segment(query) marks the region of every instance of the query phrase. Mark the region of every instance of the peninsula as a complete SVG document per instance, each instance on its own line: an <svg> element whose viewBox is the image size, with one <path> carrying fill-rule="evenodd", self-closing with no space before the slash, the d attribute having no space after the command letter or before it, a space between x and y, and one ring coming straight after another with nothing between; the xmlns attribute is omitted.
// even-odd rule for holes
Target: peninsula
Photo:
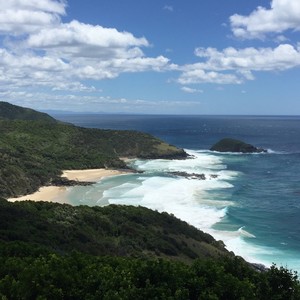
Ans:
<svg viewBox="0 0 300 300"><path fill-rule="evenodd" d="M126 163L119 157L158 158L164 158L171 159L188 157L184 150L168 144L149 134L133 131L91 129L79 127L58 121L47 114L13 105L6 102L0 102L0 197L16 197L36 192L41 186L50 185L66 170L103 169L113 169L122 170L127 169Z"/></svg>

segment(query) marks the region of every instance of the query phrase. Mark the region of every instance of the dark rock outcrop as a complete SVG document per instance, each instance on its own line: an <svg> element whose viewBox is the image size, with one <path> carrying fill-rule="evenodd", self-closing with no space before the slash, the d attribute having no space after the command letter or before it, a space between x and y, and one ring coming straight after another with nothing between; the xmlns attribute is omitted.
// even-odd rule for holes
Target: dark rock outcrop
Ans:
<svg viewBox="0 0 300 300"><path fill-rule="evenodd" d="M88 186L94 184L95 184L95 182L83 181L74 180L70 180L65 177L56 177L51 180L49 184L51 186Z"/></svg>
<svg viewBox="0 0 300 300"><path fill-rule="evenodd" d="M228 138L224 138L211 147L210 151L227 152L231 152L250 153L258 153L267 152L267 150L260 148L258 148L252 145L239 140Z"/></svg>
<svg viewBox="0 0 300 300"><path fill-rule="evenodd" d="M180 171L176 171L174 172L168 172L168 174L176 176L184 177L188 179L195 179L202 180L206 180L207 178L205 174L189 173ZM210 174L209 177L209 179L214 179L218 177L218 175L216 174Z"/></svg>

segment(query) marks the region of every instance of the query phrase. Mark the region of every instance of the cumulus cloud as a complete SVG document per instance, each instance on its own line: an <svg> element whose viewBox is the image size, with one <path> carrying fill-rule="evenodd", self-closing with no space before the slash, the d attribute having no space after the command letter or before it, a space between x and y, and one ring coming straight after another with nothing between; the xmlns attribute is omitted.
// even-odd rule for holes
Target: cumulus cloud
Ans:
<svg viewBox="0 0 300 300"><path fill-rule="evenodd" d="M198 57L207 58L206 62L201 65L205 68L212 70L245 70L252 71L250 70L261 71L286 70L300 65L300 44L297 48L289 44L282 44L275 48L258 48L251 47L242 49L238 49L231 47L223 49L221 52L214 48L196 48L195 53Z"/></svg>
<svg viewBox="0 0 300 300"><path fill-rule="evenodd" d="M162 71L169 65L169 60L163 56L153 57L147 57L141 48L149 47L149 41L144 37L135 37L132 33L102 26L82 23L76 20L64 24L61 18L66 12L67 3L62 0L0 0L1 9L0 14L0 33L5 39L5 48L0 49L0 86L6 84L16 87L33 85L38 86L46 86L54 90L63 90L94 91L94 89L81 83L81 81L89 79L98 80L114 78L125 72Z"/></svg>
<svg viewBox="0 0 300 300"><path fill-rule="evenodd" d="M258 38L262 39L269 33L273 33L278 34L282 33L287 30L300 30L300 2L297 0L271 0L271 6L269 9L260 6L249 15L248 16L244 16L237 14L231 16L230 21L233 33L236 37L245 39Z"/></svg>
<svg viewBox="0 0 300 300"><path fill-rule="evenodd" d="M65 14L65 10L66 4L64 1L46 0L0 0L0 5L1 9L0 14L0 33L6 33L12 35L20 35L26 33L34 32L38 30L42 27L49 27L59 23L60 21L60 16Z"/></svg>
<svg viewBox="0 0 300 300"><path fill-rule="evenodd" d="M282 71L300 66L300 44L296 47L289 44L283 44L273 48L256 48L252 47L241 49L230 47L220 51L214 48L197 48L195 51L195 55L204 60L201 62L182 67L182 73L178 81L182 84L203 83L234 84L239 84L247 80L253 80L254 78L253 71Z"/></svg>
<svg viewBox="0 0 300 300"><path fill-rule="evenodd" d="M102 49L112 49L111 53L116 49L127 49L134 46L138 47L143 46L149 46L148 41L144 38L136 38L131 33L125 32L120 32L114 28L105 28L101 26L97 26L81 23L75 20L71 22L64 24L63 23L51 28L43 28L38 32L30 35L26 42L27 46L31 48L54 49L62 54L67 54L76 56L91 57L96 57L103 54Z"/></svg>
<svg viewBox="0 0 300 300"><path fill-rule="evenodd" d="M8 0L10 1L4 0L0 0L0 4L3 11L11 9L27 10L34 11L43 11L51 13L61 14L65 14L65 12L66 2L62 0L61 1L57 0Z"/></svg>

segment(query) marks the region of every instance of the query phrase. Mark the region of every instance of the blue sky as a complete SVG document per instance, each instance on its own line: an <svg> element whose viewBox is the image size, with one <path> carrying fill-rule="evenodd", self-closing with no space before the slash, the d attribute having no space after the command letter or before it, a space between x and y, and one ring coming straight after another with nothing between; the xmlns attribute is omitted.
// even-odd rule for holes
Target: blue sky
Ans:
<svg viewBox="0 0 300 300"><path fill-rule="evenodd" d="M145 0L71 0L67 1L49 0L0 0L0 99L19 105L45 110L49 109L87 112L185 114L219 114L300 115L300 1L292 0L252 1L230 0L223 1L217 0L204 1L194 0L153 1Z"/></svg>

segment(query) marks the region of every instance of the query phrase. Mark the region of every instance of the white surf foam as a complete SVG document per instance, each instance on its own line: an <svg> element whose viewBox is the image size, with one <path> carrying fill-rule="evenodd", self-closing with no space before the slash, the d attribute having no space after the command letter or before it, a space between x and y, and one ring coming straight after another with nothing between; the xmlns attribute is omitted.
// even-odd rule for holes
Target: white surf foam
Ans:
<svg viewBox="0 0 300 300"><path fill-rule="evenodd" d="M181 171L183 172L200 174L205 173L208 171L211 172L215 170L221 170L226 168L226 166L222 164L222 160L219 157L191 150L186 150L188 154L192 155L192 158L183 160L166 160L162 159L154 160L137 160L133 162L133 166L139 170L150 172L160 171L161 172L166 172Z"/></svg>
<svg viewBox="0 0 300 300"><path fill-rule="evenodd" d="M255 236L242 227L234 231L223 231L214 229L213 226L219 222L226 216L228 207L236 204L222 196L222 189L229 189L233 187L234 181L240 174L226 169L221 156L206 152L200 151L187 151L194 159L180 160L136 160L131 163L134 167L145 172L144 174L126 175L122 178L122 182L103 191L103 197L99 199L99 203L103 203L104 199L109 204L140 205L161 212L165 211L212 235L218 240L223 240L228 250L229 250L251 262L262 263L268 266L272 263L272 258L284 256L279 250L255 244ZM208 180L190 179L181 176L172 176L167 172L182 172L200 174L205 174ZM213 179L209 177L210 174L219 175ZM218 192L212 194L209 193L215 190ZM292 259L290 263L295 263ZM296 269L295 264L292 268Z"/></svg>
<svg viewBox="0 0 300 300"><path fill-rule="evenodd" d="M190 180L183 178L180 179L168 177L160 177L149 177L144 179L139 186L122 193L116 188L105 193L105 196L109 198L109 203L114 204L124 204L141 205L161 212L165 211L173 214L177 217L199 228L209 228L219 221L225 216L226 212L224 208L215 207L212 205L199 205L198 198L200 194L204 195L203 186L203 181L197 180ZM124 189L121 185L120 189L124 191Z"/></svg>
<svg viewBox="0 0 300 300"><path fill-rule="evenodd" d="M233 185L227 181L238 175L236 172L228 171L222 162L221 158L214 155L188 150L188 153L194 157L186 160L137 160L131 163L136 168L145 172L144 174L139 176L135 186L129 186L127 183L105 191L104 195L111 204L127 204L144 206L161 212L165 211L173 214L177 217L203 230L207 230L224 218L228 205L232 205L232 201L223 201L223 199L210 199L207 192L216 189L227 189L232 187ZM175 177L168 174L168 172L184 172L188 174L205 174L207 179L205 180L186 178L182 176ZM211 174L217 175L217 177L210 177Z"/></svg>

